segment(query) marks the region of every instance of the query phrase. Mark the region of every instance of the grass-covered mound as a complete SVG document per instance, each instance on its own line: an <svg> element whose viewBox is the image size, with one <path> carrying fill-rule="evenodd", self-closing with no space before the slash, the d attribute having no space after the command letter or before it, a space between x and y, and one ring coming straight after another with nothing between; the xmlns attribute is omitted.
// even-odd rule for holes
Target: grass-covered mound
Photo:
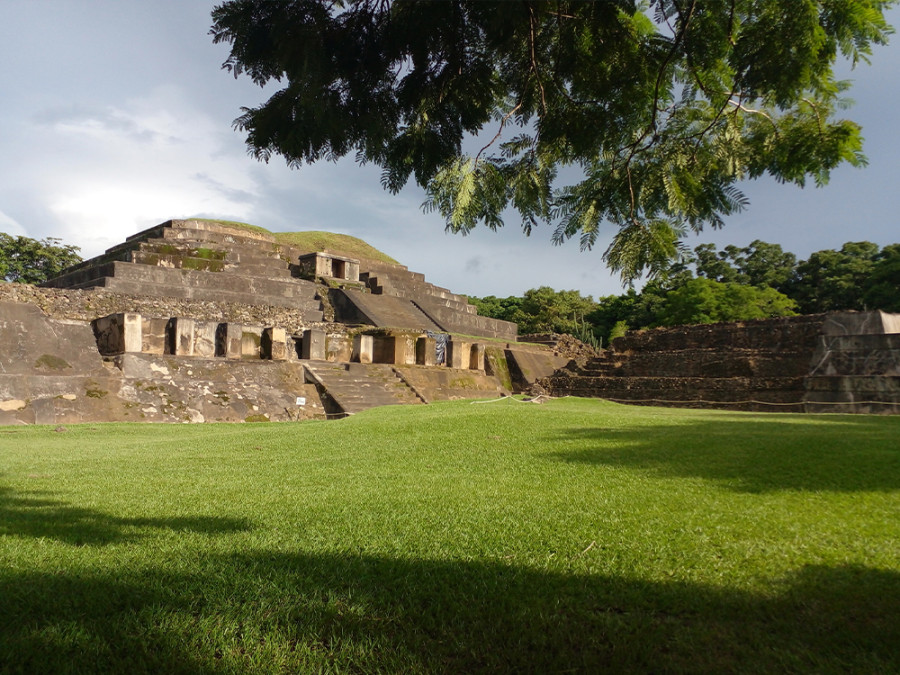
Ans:
<svg viewBox="0 0 900 675"><path fill-rule="evenodd" d="M564 399L540 406L512 401L378 408L338 422L254 425L21 427L0 429L0 671L211 672L898 672L900 663L900 418L745 414L628 407L592 400Z"/></svg>
<svg viewBox="0 0 900 675"><path fill-rule="evenodd" d="M344 254L348 257L365 259L397 264L397 261L361 239L348 235L318 231L284 232L272 232L261 227L241 222L209 219L194 218L190 220L215 223L228 227L272 236L277 243L293 246L307 252L321 252L326 250Z"/></svg>

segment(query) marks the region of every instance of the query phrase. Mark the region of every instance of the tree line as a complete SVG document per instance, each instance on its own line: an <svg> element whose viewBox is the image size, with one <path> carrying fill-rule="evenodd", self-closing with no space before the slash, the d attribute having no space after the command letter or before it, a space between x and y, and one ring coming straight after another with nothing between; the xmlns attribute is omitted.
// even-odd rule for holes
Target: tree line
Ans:
<svg viewBox="0 0 900 675"><path fill-rule="evenodd" d="M701 244L652 279L639 291L631 287L624 294L593 298L574 290L557 291L545 286L526 291L523 296L468 298L481 315L517 323L521 334L551 332L572 334L590 344L603 345L626 330L662 326L754 319L842 310L878 309L900 313L900 243L882 247L870 242L847 242L838 250L829 249L816 252L800 262L793 253L785 252L780 245L757 240L744 248L730 245L719 250L712 244ZM56 237L40 240L0 233L0 280L36 284L59 275L64 269L81 261L78 247L61 243Z"/></svg>
<svg viewBox="0 0 900 675"><path fill-rule="evenodd" d="M52 237L40 240L33 239L25 236L15 236L0 232L0 281L37 284L57 276L65 269L82 261L79 247L62 243L60 239Z"/></svg>
<svg viewBox="0 0 900 675"><path fill-rule="evenodd" d="M603 345L626 330L663 326L755 319L832 311L878 309L900 313L900 243L882 247L870 242L847 242L838 250L829 249L816 252L802 261L779 245L756 240L746 247L726 246L720 250L713 244L701 244L637 291L632 286L625 294L593 298L574 290L558 291L545 286L527 291L523 296L468 298L482 315L518 323L520 334L548 332L569 333L595 345Z"/></svg>

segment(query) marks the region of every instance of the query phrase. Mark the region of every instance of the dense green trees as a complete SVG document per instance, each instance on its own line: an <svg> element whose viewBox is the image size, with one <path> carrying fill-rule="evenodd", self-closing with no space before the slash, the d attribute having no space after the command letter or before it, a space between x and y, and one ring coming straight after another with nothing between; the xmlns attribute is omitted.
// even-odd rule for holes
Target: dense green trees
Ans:
<svg viewBox="0 0 900 675"><path fill-rule="evenodd" d="M864 304L871 308L877 308L892 312L900 312L900 244L893 244L885 247L878 255L872 272L865 282L865 289L863 297Z"/></svg>
<svg viewBox="0 0 900 675"><path fill-rule="evenodd" d="M658 325L678 325L767 318L792 315L797 303L771 287L758 287L731 282L719 282L699 277L687 281L668 293L656 317Z"/></svg>
<svg viewBox="0 0 900 675"><path fill-rule="evenodd" d="M61 244L59 239L53 238L37 240L22 236L13 236L0 232L0 276L4 281L36 284L59 275L62 270L81 261L79 247Z"/></svg>
<svg viewBox="0 0 900 675"><path fill-rule="evenodd" d="M817 251L801 262L777 245L757 240L743 248L730 245L719 251L713 244L699 245L679 263L671 265L659 278L649 281L640 292L630 289L622 295L601 297L596 302L573 291L555 291L546 287L529 291L522 297L472 299L481 314L516 322L522 334L549 330L583 336L586 330L605 344L615 331L627 326L631 328L742 320L849 309L879 309L900 313L900 243L882 247L869 242L848 242L838 250Z"/></svg>
<svg viewBox="0 0 900 675"><path fill-rule="evenodd" d="M413 177L427 192L426 208L438 210L450 231L465 232L479 224L500 228L510 208L518 213L526 234L540 223L552 223L556 243L572 238L591 248L606 223L612 227L613 240L604 257L626 280L666 270L679 251L679 240L688 232L722 225L726 216L742 209L748 201L736 186L740 180L769 175L783 182L823 184L837 164L863 164L859 126L836 117L845 85L834 78L833 66L838 58L861 62L892 32L882 15L892 0L733 0L726 2L606 0L455 1L388 0L228 0L213 10L213 41L232 46L224 67L261 85L277 82L280 86L262 106L245 108L235 125L246 133L249 150L261 160L280 153L292 166L354 154L358 162L380 165L384 187L396 193Z"/></svg>
<svg viewBox="0 0 900 675"><path fill-rule="evenodd" d="M808 260L801 262L797 267L796 274L789 286L789 293L798 300L801 310L805 313L843 309L863 309L867 307L866 294L871 275L874 273L880 250L878 246L869 242L848 242L839 250L824 250L813 253Z"/></svg>

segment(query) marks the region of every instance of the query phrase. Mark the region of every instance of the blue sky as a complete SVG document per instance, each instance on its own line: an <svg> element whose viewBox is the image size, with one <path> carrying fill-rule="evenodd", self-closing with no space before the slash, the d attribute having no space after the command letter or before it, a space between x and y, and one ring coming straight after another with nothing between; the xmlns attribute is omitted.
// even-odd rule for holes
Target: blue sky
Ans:
<svg viewBox="0 0 900 675"><path fill-rule="evenodd" d="M513 221L496 233L483 229L465 237L444 234L441 218L421 212L422 192L411 186L395 197L381 190L378 167L359 167L349 160L289 170L278 157L266 165L247 156L242 135L231 128L242 106L257 106L266 96L246 78L236 79L219 68L229 52L225 45L213 45L208 33L213 2L173 0L4 0L0 5L0 54L6 66L0 74L0 176L0 231L37 238L56 237L81 247L84 257L94 256L133 233L167 219L200 216L246 221L276 231L327 230L361 237L439 285L470 295L517 295L538 286L577 290L594 297L622 292L620 281L606 270L600 257L608 239L589 252L579 252L576 241L557 248L550 243L550 228L542 228L526 239ZM848 95L857 102L845 115L862 124L869 164L865 169L839 168L826 188L798 188L764 180L745 185L751 209L730 219L723 230L687 239L689 247L706 242L745 246L755 239L777 243L801 257L850 241L868 240L883 245L900 241L897 219L900 208L900 137L897 126L900 97L900 46L895 42L874 52L871 65L844 72L855 82ZM892 24L900 26L900 9L889 13Z"/></svg>

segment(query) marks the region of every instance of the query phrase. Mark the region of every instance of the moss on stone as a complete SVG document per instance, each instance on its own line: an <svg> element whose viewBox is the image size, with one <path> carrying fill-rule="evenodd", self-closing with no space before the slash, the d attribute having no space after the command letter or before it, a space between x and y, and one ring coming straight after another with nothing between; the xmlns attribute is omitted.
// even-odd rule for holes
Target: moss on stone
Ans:
<svg viewBox="0 0 900 675"><path fill-rule="evenodd" d="M220 260L211 260L200 258L185 257L181 259L181 268L184 269L197 271L220 272L224 269L224 263Z"/></svg>
<svg viewBox="0 0 900 675"><path fill-rule="evenodd" d="M192 258L193 257L199 258L207 260L222 261L226 258L226 253L225 251L208 248L198 248L191 251Z"/></svg>
<svg viewBox="0 0 900 675"><path fill-rule="evenodd" d="M505 390L512 391L512 379L504 350L496 347L487 346L485 350L485 358L488 374L496 376Z"/></svg>
<svg viewBox="0 0 900 675"><path fill-rule="evenodd" d="M34 367L38 369L63 370L72 367L69 363L60 357L49 354L44 354L35 361Z"/></svg>

